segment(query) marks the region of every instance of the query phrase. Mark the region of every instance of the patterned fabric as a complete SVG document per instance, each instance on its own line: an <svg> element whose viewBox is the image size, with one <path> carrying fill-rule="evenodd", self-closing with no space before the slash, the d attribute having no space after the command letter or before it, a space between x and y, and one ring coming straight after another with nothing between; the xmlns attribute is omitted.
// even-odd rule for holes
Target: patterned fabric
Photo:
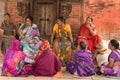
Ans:
<svg viewBox="0 0 120 80"><path fill-rule="evenodd" d="M39 47L38 51L36 55L35 60L36 61L42 53L42 52L46 50L50 50L50 45L48 41L46 40L42 42L41 43Z"/></svg>
<svg viewBox="0 0 120 80"><path fill-rule="evenodd" d="M62 66L65 66L69 60L71 55L71 50L72 50L70 41L68 37L68 32L72 31L71 30L70 25L66 24L64 28L65 29L60 29L57 24L55 24L54 29L55 33L56 31L56 36L55 37L58 41L58 47L57 45L58 49L55 51L57 51L56 54L59 59L61 62Z"/></svg>
<svg viewBox="0 0 120 80"><path fill-rule="evenodd" d="M110 68L106 66L101 66L100 72L101 70L102 74L113 76L120 76L120 64L116 64L118 65L115 65L114 66ZM118 51L112 51L110 54L108 58L108 63L109 61L109 59L114 59L114 64L117 62L120 62L120 50L116 50Z"/></svg>
<svg viewBox="0 0 120 80"><path fill-rule="evenodd" d="M88 50L79 50L79 52L78 50L74 56L74 60L69 62L67 65L67 68L66 69L69 73L81 76L90 76L95 74L94 68L92 60L91 52Z"/></svg>
<svg viewBox="0 0 120 80"><path fill-rule="evenodd" d="M3 63L2 70L2 74L5 76L17 76L23 74L24 74L24 69L23 71L24 67L23 69L24 63L25 55L22 51L21 52L19 48L20 46L20 41L16 40L13 40L13 41L10 46L6 52Z"/></svg>
<svg viewBox="0 0 120 80"><path fill-rule="evenodd" d="M40 42L39 35L40 37L39 31L37 27L37 25L33 24L31 26L25 27L23 29L23 33L26 39L27 37L28 41L29 42L23 42L25 41L21 40L23 48L23 52L26 54L25 62L29 63L33 63L34 62L34 58L37 50L39 48L34 46L41 44L40 43L41 41ZM23 26L24 26L24 25L23 24Z"/></svg>

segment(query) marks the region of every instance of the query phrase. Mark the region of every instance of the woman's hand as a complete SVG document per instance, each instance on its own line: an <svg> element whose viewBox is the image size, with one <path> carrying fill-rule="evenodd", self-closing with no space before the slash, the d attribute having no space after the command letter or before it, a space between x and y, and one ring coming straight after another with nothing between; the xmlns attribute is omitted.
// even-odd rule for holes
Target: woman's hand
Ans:
<svg viewBox="0 0 120 80"><path fill-rule="evenodd" d="M76 48L73 41L72 43L71 41L71 45L74 50Z"/></svg>
<svg viewBox="0 0 120 80"><path fill-rule="evenodd" d="M24 43L25 42L28 42L28 39L27 38L23 38Z"/></svg>
<svg viewBox="0 0 120 80"><path fill-rule="evenodd" d="M15 36L11 35L11 36L8 37L11 38L15 39Z"/></svg>
<svg viewBox="0 0 120 80"><path fill-rule="evenodd" d="M50 44L50 48L53 48L53 44Z"/></svg>
<svg viewBox="0 0 120 80"><path fill-rule="evenodd" d="M78 38L81 38L85 39L85 37L83 36L78 36Z"/></svg>
<svg viewBox="0 0 120 80"><path fill-rule="evenodd" d="M96 30L94 28L96 27L92 24L87 24L86 26L90 31L92 35L95 35L96 34Z"/></svg>

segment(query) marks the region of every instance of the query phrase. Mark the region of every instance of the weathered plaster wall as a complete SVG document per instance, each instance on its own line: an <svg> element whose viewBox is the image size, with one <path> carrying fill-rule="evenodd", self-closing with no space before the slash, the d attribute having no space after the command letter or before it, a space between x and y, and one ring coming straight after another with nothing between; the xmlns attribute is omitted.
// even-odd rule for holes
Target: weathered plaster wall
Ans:
<svg viewBox="0 0 120 80"><path fill-rule="evenodd" d="M119 39L120 41L120 21L119 23L120 19L120 0L86 0L85 3L85 9L83 10L85 10L84 14L85 12L85 17L90 16L88 15L92 15L94 20L94 23L96 27L98 34L101 35L102 38L105 39L113 39L111 38Z"/></svg>

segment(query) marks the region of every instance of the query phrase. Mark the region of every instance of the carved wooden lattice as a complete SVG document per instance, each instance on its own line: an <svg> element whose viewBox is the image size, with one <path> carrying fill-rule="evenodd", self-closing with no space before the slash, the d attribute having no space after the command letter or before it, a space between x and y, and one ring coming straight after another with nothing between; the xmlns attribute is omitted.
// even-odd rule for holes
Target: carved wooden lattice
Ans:
<svg viewBox="0 0 120 80"><path fill-rule="evenodd" d="M66 3L61 3L60 6L60 16L63 16L65 19L68 18L70 13L71 13L72 9L72 4Z"/></svg>
<svg viewBox="0 0 120 80"><path fill-rule="evenodd" d="M18 1L17 6L19 13L20 16L25 17L29 15L30 13L30 3L23 2L19 2Z"/></svg>

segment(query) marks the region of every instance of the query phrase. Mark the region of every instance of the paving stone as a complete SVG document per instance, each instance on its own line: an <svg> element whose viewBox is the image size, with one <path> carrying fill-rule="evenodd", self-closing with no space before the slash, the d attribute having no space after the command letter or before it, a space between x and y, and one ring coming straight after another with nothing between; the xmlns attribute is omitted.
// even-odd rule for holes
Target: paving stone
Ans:
<svg viewBox="0 0 120 80"><path fill-rule="evenodd" d="M119 80L116 78L111 78L113 77L109 78L105 76L101 76L95 75L96 76L92 76L92 80Z"/></svg>

